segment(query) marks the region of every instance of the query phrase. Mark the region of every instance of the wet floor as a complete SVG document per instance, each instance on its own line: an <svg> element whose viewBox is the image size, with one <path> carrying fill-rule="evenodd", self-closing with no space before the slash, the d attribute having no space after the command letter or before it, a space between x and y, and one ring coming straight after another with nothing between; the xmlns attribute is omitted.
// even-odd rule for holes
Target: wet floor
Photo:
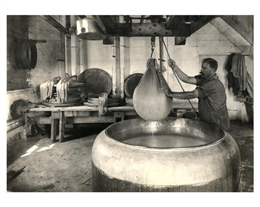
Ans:
<svg viewBox="0 0 260 207"><path fill-rule="evenodd" d="M104 129L107 125L95 125L95 127L92 125L83 129L80 127L73 134L73 139L69 137L62 143L57 142L53 144L49 138L40 135L34 138L30 138L26 141L17 140L12 146L11 150L8 150L7 157L7 180L8 178L7 190L13 192L91 192L92 187L91 172L91 149L94 141L98 133ZM253 187L253 130L250 124L244 123L232 122L229 133L235 138L240 148L241 154L242 181L241 186L243 192L252 192L254 188Z"/></svg>

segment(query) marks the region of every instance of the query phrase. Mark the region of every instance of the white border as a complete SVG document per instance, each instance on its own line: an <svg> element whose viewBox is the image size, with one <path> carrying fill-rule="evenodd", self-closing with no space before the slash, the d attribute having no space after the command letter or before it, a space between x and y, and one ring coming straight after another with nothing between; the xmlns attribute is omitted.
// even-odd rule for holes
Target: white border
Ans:
<svg viewBox="0 0 260 207"><path fill-rule="evenodd" d="M6 15L35 15L48 14L53 15L86 14L109 14L122 15L126 14L137 15L161 14L178 15L182 14L193 15L211 15L215 14L230 15L254 15L255 26L254 31L254 57L258 57L254 61L255 66L254 75L256 81L258 79L259 64L259 27L260 23L259 18L260 9L259 0L238 0L198 1L192 0L188 1L182 0L177 1L157 0L133 0L129 1L117 0L112 1L84 0L74 0L70 1L66 0L47 0L43 1L35 0L28 1L18 0L2 0L0 4L1 18L1 69L1 97L6 97ZM255 114L255 134L254 139L255 153L254 162L255 164L254 193L6 193L6 119L2 115L1 122L1 131L2 133L0 147L1 173L0 177L1 181L0 186L1 197L0 202L0 206L25 206L30 207L51 206L111 206L115 207L136 206L195 206L206 207L233 206L239 207L250 206L256 206L259 202L259 174L259 141L257 125L258 105L259 98L257 90L259 82L255 81L255 102L254 106ZM6 109L6 105L2 103L2 108Z"/></svg>

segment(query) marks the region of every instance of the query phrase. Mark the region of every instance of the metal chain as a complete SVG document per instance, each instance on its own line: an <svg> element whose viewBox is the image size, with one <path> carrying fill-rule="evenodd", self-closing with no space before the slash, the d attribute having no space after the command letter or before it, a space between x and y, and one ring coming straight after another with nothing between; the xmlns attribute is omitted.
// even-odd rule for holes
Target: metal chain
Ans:
<svg viewBox="0 0 260 207"><path fill-rule="evenodd" d="M155 38L153 35L151 38L151 57L149 58L152 58L155 46Z"/></svg>

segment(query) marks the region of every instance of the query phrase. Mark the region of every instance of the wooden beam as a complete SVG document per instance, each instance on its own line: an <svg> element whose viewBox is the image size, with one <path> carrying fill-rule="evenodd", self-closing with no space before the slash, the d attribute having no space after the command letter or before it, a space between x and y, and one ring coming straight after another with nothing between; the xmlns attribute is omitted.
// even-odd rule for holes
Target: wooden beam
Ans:
<svg viewBox="0 0 260 207"><path fill-rule="evenodd" d="M70 22L70 16L68 15L66 15L66 28L68 31L71 26L69 25L71 25Z"/></svg>
<svg viewBox="0 0 260 207"><path fill-rule="evenodd" d="M106 35L107 32L106 27L103 22L103 21L100 16L96 15L92 15L93 19L94 18L101 29Z"/></svg>
<svg viewBox="0 0 260 207"><path fill-rule="evenodd" d="M215 18L217 17L215 16L200 16L198 20L194 23L190 24L189 31L190 32L189 36L191 35L207 24L207 23L211 21ZM175 40L175 45L185 45L186 43L186 38L188 38L183 35L178 37L176 35ZM183 17L184 19L184 16Z"/></svg>
<svg viewBox="0 0 260 207"><path fill-rule="evenodd" d="M173 30L177 28L183 21L185 16L171 16L168 23L166 25L166 29L171 30Z"/></svg>
<svg viewBox="0 0 260 207"><path fill-rule="evenodd" d="M40 17L46 21L61 32L66 33L64 34L69 34L69 30L67 29L62 25L58 22L52 17L49 15L41 15Z"/></svg>
<svg viewBox="0 0 260 207"><path fill-rule="evenodd" d="M114 43L114 37L107 37L103 40L103 44L106 45L113 45Z"/></svg>
<svg viewBox="0 0 260 207"><path fill-rule="evenodd" d="M77 16L81 18L79 19L85 18L87 16L85 15L79 15Z"/></svg>
<svg viewBox="0 0 260 207"><path fill-rule="evenodd" d="M188 37L175 37L175 45L185 45L186 43L186 38Z"/></svg>
<svg viewBox="0 0 260 207"><path fill-rule="evenodd" d="M104 22L104 18L103 18L100 16L96 15L92 15L92 16L96 21L99 26L104 33L107 34L107 31L106 26L105 24L109 24L106 21L105 19L105 23L104 25L103 20ZM114 37L107 37L107 38L103 40L103 44L105 45L109 45L114 44ZM111 24L110 22L108 28L109 27L111 26L110 23ZM114 20L109 20L112 21ZM113 25L112 27L114 27Z"/></svg>
<svg viewBox="0 0 260 207"><path fill-rule="evenodd" d="M115 29L116 23L117 23L116 20L116 16L111 16L105 15L107 16L96 15L92 15L92 17L96 19L98 23L102 24L105 28L106 30L109 29Z"/></svg>
<svg viewBox="0 0 260 207"><path fill-rule="evenodd" d="M217 17L218 16L199 16L199 18L196 22L191 24L190 27L190 35L191 35L197 31L211 21Z"/></svg>
<svg viewBox="0 0 260 207"><path fill-rule="evenodd" d="M145 15L141 15L140 25L142 25L144 21L145 17Z"/></svg>
<svg viewBox="0 0 260 207"><path fill-rule="evenodd" d="M108 116L103 116L99 117L73 117L72 119L72 123L76 124L85 123L113 123L115 122L115 118L111 116L112 117Z"/></svg>
<svg viewBox="0 0 260 207"><path fill-rule="evenodd" d="M145 36L149 37L154 36L181 36L188 36L190 35L189 26L191 25L179 25L178 30L167 30L165 27L166 23L145 23L141 25L138 23L133 23L132 26L132 32L130 29L130 25L125 23L117 23L115 29L108 29L107 31L107 35L110 36ZM130 30L131 31L131 35L130 32Z"/></svg>
<svg viewBox="0 0 260 207"><path fill-rule="evenodd" d="M222 15L224 16L219 16L228 24L243 37L252 45L253 45L253 31L249 31L244 25L239 22L235 22L231 17L232 16ZM252 25L253 23L253 16L252 18ZM253 29L253 26L252 27Z"/></svg>
<svg viewBox="0 0 260 207"><path fill-rule="evenodd" d="M7 133L7 138L10 138L21 132L25 129L24 126L21 126L8 132Z"/></svg>

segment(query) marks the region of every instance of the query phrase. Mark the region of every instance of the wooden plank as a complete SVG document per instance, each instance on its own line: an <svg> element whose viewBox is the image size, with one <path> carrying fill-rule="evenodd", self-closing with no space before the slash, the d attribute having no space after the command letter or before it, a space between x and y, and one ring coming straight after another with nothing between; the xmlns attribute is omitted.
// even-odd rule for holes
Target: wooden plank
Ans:
<svg viewBox="0 0 260 207"><path fill-rule="evenodd" d="M175 29L184 21L184 17L186 16L182 16L176 15L175 16L171 16L167 24L166 25L166 29L170 30L174 30Z"/></svg>
<svg viewBox="0 0 260 207"><path fill-rule="evenodd" d="M100 16L96 15L92 15L93 19L94 18L101 29L105 34L107 33L106 28L106 27L103 22Z"/></svg>
<svg viewBox="0 0 260 207"><path fill-rule="evenodd" d="M50 24L61 32L66 33L64 34L69 34L69 30L64 27L52 17L49 15L40 15L41 19L42 18Z"/></svg>
<svg viewBox="0 0 260 207"><path fill-rule="evenodd" d="M235 22L232 18L232 16L223 15L221 16L220 17L235 30L243 37L252 45L253 45L253 31L251 31L244 26L244 25L239 22ZM252 26L253 24L253 15L252 17ZM250 27L253 28L253 26Z"/></svg>
<svg viewBox="0 0 260 207"><path fill-rule="evenodd" d="M138 37L144 36L148 37L155 36L182 36L190 36L190 25L183 24L178 27L178 30L167 30L165 27L166 23L145 23L140 25L139 23L133 23L131 28L129 24L123 23L117 23L115 29L111 30L107 30L107 35L110 36L140 36Z"/></svg>
<svg viewBox="0 0 260 207"><path fill-rule="evenodd" d="M198 20L194 23L193 22L190 26L190 35L191 35L197 31L211 21L217 17L215 16L200 16ZM181 35L184 36L186 35Z"/></svg>
<svg viewBox="0 0 260 207"><path fill-rule="evenodd" d="M98 108L85 106L73 106L75 107L70 107L62 108L61 111L98 111Z"/></svg>
<svg viewBox="0 0 260 207"><path fill-rule="evenodd" d="M73 112L71 111L64 111L65 116L68 117L73 117Z"/></svg>
<svg viewBox="0 0 260 207"><path fill-rule="evenodd" d="M132 106L119 106L117 107L110 107L109 106L108 111L112 112L119 111L135 111L134 107Z"/></svg>
<svg viewBox="0 0 260 207"><path fill-rule="evenodd" d="M7 138L10 138L23 131L24 129L24 127L22 126L19 127L11 131L7 132Z"/></svg>
<svg viewBox="0 0 260 207"><path fill-rule="evenodd" d="M90 116L90 112L88 111L77 111L77 116Z"/></svg>
<svg viewBox="0 0 260 207"><path fill-rule="evenodd" d="M44 115L46 113L43 111L31 111L25 114L27 117L35 117Z"/></svg>
<svg viewBox="0 0 260 207"><path fill-rule="evenodd" d="M103 116L104 117L73 117L72 120L73 118L73 123L77 123L75 124L80 123L114 123L115 121L114 117Z"/></svg>
<svg viewBox="0 0 260 207"><path fill-rule="evenodd" d="M40 107L42 108L38 107L40 108L33 108L28 111L33 112L37 112L50 111L48 112L56 111L57 112L61 110L63 108L61 107Z"/></svg>
<svg viewBox="0 0 260 207"><path fill-rule="evenodd" d="M98 109L94 107L84 106L72 106L70 107L44 107L34 108L30 109L30 112L42 112L46 111L51 112L68 111L98 111Z"/></svg>
<svg viewBox="0 0 260 207"><path fill-rule="evenodd" d="M57 112L53 111L52 114L52 119L60 119L60 112Z"/></svg>
<svg viewBox="0 0 260 207"><path fill-rule="evenodd" d="M37 119L37 123L40 124L51 124L52 122L52 121L51 117L40 117Z"/></svg>
<svg viewBox="0 0 260 207"><path fill-rule="evenodd" d="M105 26L106 30L109 29L114 29L116 27L117 17L118 16L99 15L101 16L98 16L100 20L103 24Z"/></svg>

